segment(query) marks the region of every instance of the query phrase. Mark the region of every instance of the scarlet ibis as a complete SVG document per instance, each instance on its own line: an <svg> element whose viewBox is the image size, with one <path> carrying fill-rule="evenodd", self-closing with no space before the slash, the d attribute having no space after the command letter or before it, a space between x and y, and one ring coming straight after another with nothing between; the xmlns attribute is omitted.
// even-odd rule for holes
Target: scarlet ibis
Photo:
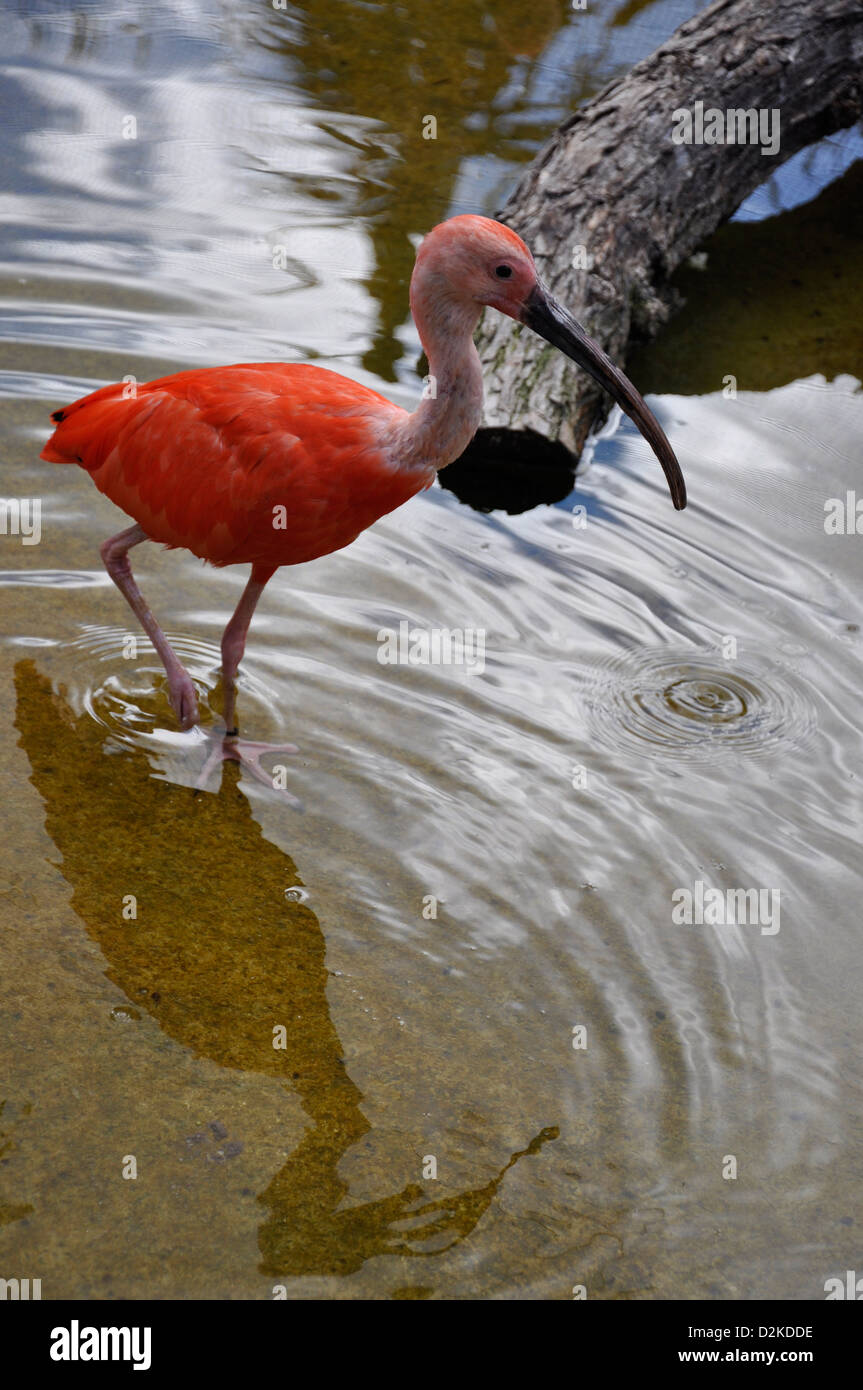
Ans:
<svg viewBox="0 0 863 1390"><path fill-rule="evenodd" d="M51 415L56 428L40 457L51 462L81 464L99 489L136 522L101 545L104 565L151 639L166 669L170 702L183 729L199 721L196 690L140 592L130 567L129 550L146 539L185 549L215 565L251 564L250 579L221 639L225 729L222 757L243 758L235 720L236 678L252 616L267 582L278 567L307 561L348 546L366 527L433 483L437 471L461 456L482 417L482 372L473 337L483 306L490 306L531 328L588 372L631 417L661 462L675 508L686 506L686 484L665 433L635 388L540 281L530 250L511 229L478 215L461 215L437 225L421 243L410 285L410 307L428 360L431 388L412 414L367 387L330 370L303 364L257 363L184 371L129 389L128 382L99 389Z"/></svg>

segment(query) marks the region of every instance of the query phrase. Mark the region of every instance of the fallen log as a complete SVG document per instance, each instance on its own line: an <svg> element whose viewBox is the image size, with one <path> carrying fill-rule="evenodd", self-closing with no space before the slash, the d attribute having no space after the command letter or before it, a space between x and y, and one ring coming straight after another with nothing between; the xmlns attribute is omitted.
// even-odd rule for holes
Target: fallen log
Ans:
<svg viewBox="0 0 863 1390"><path fill-rule="evenodd" d="M499 216L530 244L543 280L615 361L624 363L629 343L653 337L676 305L669 277L778 165L805 146L858 120L863 112L863 6L859 0L821 0L813 7L796 0L717 0L621 79L611 84L561 126L523 176ZM440 476L443 483L473 505L521 510L525 467L534 475L533 503L565 496L587 435L606 417L611 403L595 384L529 331L496 315L486 315L476 336L487 388L483 423L465 454ZM499 485L491 501L485 484L492 475Z"/></svg>

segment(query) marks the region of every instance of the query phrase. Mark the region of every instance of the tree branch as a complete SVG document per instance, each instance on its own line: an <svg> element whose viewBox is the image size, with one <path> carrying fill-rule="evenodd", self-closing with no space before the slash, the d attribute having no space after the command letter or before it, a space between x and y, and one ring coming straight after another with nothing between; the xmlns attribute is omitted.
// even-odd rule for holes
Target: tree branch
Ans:
<svg viewBox="0 0 863 1390"><path fill-rule="evenodd" d="M523 236L535 254L541 276L613 359L623 362L630 340L653 336L675 306L668 278L778 165L805 146L858 120L863 109L863 6L859 0L819 0L814 6L791 0L717 0L621 80L614 82L561 126L521 180L499 217ZM571 471L591 430L606 416L610 403L593 381L528 331L487 313L476 339L485 371L486 401L483 423L464 460L472 466L491 457L503 463L527 452L559 470L564 455ZM763 154L761 143L675 143L671 135L683 124L674 112L694 109L699 101L705 109L779 111L780 146L774 155ZM588 268L579 268L580 246L588 256Z"/></svg>

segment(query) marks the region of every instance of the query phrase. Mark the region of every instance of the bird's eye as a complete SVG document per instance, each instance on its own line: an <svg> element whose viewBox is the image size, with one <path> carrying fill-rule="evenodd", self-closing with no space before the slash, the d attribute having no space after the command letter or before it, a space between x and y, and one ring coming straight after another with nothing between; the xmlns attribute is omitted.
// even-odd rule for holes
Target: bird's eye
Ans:
<svg viewBox="0 0 863 1390"><path fill-rule="evenodd" d="M500 278L509 278L512 274L512 267L506 264L500 264L495 269L495 275Z"/></svg>

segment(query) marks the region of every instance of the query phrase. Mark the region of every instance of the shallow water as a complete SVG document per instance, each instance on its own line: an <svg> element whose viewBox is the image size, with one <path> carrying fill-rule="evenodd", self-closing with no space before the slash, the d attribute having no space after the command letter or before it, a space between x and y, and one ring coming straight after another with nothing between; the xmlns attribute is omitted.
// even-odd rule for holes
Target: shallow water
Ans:
<svg viewBox="0 0 863 1390"><path fill-rule="evenodd" d="M484 9L464 5L380 7L315 5L246 15L212 5L148 11L147 24L99 5L26 7L2 105L14 129L6 166L14 223L4 254L1 359L4 496L42 499L40 544L2 535L5 811L0 858L4 1059L0 1119L0 1275L43 1279L43 1297L305 1297L569 1298L578 1284L593 1298L823 1298L825 1279L860 1267L859 903L861 800L859 536L827 534L824 503L856 487L863 422L857 318L833 296L826 335L809 323L829 272L859 263L859 171L814 198L859 136L825 143L814 187L799 160L781 185L806 206L719 233L698 284L704 314L723 315L730 261L767 255L780 285L804 214L813 273L761 380L753 366L774 301L755 302L694 383L691 308L639 366L688 478L691 507L675 515L654 460L628 423L602 434L573 494L557 506L482 515L439 488L382 521L345 552L276 575L256 616L239 686L244 733L301 750L280 759L304 813L230 765L197 792L218 703L219 637L246 573L207 569L187 554L135 551L139 581L206 699L203 731L177 733L158 663L142 639L129 655L127 610L98 563L98 543L125 523L80 471L39 462L49 410L102 382L199 363L274 357L331 362L409 404L418 396L416 339L405 315L413 236L450 211L495 211L517 170L562 113L655 46L696 7L669 3L586 16L559 4ZM381 663L381 632L403 624L483 632L484 661L465 666ZM762 889L767 909L755 924L675 922L675 894ZM839 247L811 231L844 207ZM436 111L439 140L422 143L419 124ZM758 216L788 205L774 186Z"/></svg>

